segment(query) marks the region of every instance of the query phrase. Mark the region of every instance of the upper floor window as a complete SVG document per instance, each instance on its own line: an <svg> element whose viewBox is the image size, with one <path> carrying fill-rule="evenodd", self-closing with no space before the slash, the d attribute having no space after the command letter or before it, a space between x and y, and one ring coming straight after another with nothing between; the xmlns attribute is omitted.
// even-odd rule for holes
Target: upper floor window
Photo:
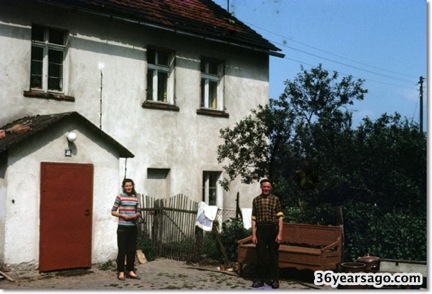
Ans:
<svg viewBox="0 0 432 294"><path fill-rule="evenodd" d="M224 111L223 98L223 71L224 67L222 62L208 59L202 59L201 62L201 107L215 110Z"/></svg>
<svg viewBox="0 0 432 294"><path fill-rule="evenodd" d="M34 25L32 28L31 64L31 71L30 88L33 89L47 91L54 91L63 92L63 63L66 46L66 42L67 36L65 31L61 30Z"/></svg>
<svg viewBox="0 0 432 294"><path fill-rule="evenodd" d="M148 64L147 79L147 89L146 100L165 103L174 104L174 76L173 72L174 64L174 57L173 53L169 51L159 50L149 48L147 51L147 60Z"/></svg>

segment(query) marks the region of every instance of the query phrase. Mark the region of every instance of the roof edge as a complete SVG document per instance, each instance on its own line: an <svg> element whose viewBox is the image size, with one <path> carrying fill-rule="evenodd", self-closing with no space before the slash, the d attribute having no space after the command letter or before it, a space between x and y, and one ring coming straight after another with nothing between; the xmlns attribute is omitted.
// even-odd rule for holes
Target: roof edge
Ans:
<svg viewBox="0 0 432 294"><path fill-rule="evenodd" d="M100 12L90 9L88 9L75 5L67 3L54 3L49 0L36 0L34 1L58 7L67 8L71 8L76 9L83 12L91 14L119 20L140 25L147 27L154 28L176 33L182 35L193 37L210 41L229 45L247 49L268 54L268 55L277 57L284 58L285 54L277 52L282 50L272 44L277 50L266 49L252 46L244 43L238 42L234 42L215 38L188 32L183 30L173 29L173 28L142 21L128 17L122 17L114 15L110 13Z"/></svg>

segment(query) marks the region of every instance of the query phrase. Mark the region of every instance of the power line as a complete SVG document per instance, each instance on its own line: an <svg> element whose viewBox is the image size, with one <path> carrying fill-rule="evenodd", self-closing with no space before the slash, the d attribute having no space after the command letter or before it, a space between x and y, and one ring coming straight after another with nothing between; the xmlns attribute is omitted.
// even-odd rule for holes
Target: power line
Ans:
<svg viewBox="0 0 432 294"><path fill-rule="evenodd" d="M397 77L391 76L374 71L362 68L345 63L332 59L328 58L299 49L289 46L284 43L274 42L276 41L270 41L272 42L289 49L295 51L338 64L358 70L363 71L380 76L390 79L404 82L413 85L417 83L412 80L402 79ZM413 77L409 75L385 69L370 65L337 55L324 50L318 49L314 47L301 42L293 41L302 45L324 53L359 64L363 65L383 71L407 77ZM393 84L391 83L362 78L368 81L399 87L407 88L412 89L412 87L404 86L400 84ZM287 39L286 37L259 27L252 24L247 24L253 27L255 27L272 34ZM301 64L306 64L311 65L308 63L292 59L285 56L285 59L290 59L297 62Z"/></svg>
<svg viewBox="0 0 432 294"><path fill-rule="evenodd" d="M417 77L410 75L405 74L407 73L402 73L386 69L371 65L361 62L335 54L331 52L323 50L299 41L296 41L280 34L272 32L260 27L250 24L248 25L254 26L259 29L288 40L291 42L300 44L301 45L323 53L327 54L355 63L369 67L379 70L411 78L417 79ZM300 49L296 49L287 45L279 43L280 44L289 48L291 48L295 50L301 51ZM323 57L318 56L321 58Z"/></svg>
<svg viewBox="0 0 432 294"><path fill-rule="evenodd" d="M397 87L401 88L410 89L412 90L414 85L417 83L412 83L412 85L411 86L398 84L380 81L373 79L361 77L359 77L355 75L350 74L338 71L340 74L345 75L351 75L353 78L365 80L366 82L370 82ZM317 65L312 64L302 61L285 56L284 58L290 60L291 60L303 65L307 65L313 67Z"/></svg>
<svg viewBox="0 0 432 294"><path fill-rule="evenodd" d="M412 82L412 81L401 79L386 75L373 71L365 69L364 69L354 66L344 63L331 59L327 58L311 53L307 52L303 50L297 49L289 46L285 46L288 48L295 51L303 53L309 55L319 58L336 63L342 65L355 69L371 73L377 75L392 79L401 81L406 82Z"/></svg>

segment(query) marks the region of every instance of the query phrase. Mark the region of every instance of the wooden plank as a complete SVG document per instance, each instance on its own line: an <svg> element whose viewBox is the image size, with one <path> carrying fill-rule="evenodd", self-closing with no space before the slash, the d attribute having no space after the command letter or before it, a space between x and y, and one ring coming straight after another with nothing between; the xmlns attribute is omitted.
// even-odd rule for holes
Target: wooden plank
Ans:
<svg viewBox="0 0 432 294"><path fill-rule="evenodd" d="M15 282L15 280L5 273L1 271L0 270L0 275L4 276L4 277L10 281Z"/></svg>

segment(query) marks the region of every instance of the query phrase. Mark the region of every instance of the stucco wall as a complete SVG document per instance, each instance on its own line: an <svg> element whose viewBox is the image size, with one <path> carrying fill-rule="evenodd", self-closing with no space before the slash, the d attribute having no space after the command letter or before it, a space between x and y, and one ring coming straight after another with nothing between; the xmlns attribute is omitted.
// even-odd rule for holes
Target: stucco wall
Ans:
<svg viewBox="0 0 432 294"><path fill-rule="evenodd" d="M94 180L92 235L92 262L103 262L115 256L117 251L116 236L117 219L111 216L111 210L115 197L120 190L117 184L118 170L118 156L114 154L111 149L99 141L95 142L98 138L81 127L69 124L50 129L47 133L32 137L27 143L9 151L8 167L5 176L7 183L7 192L5 202L5 217L6 223L3 243L4 249L3 262L7 264L19 264L37 268L39 259L40 207L40 162L89 163L94 165ZM74 143L72 157L65 157L65 149L69 148L65 135L69 130L77 133L77 139ZM59 212L60 219L63 212Z"/></svg>
<svg viewBox="0 0 432 294"><path fill-rule="evenodd" d="M219 137L219 129L232 126L259 104L268 103L269 57L265 54L164 31L150 29L141 25L75 12L66 12L57 8L32 7L31 1L2 1L0 5L0 48L14 48L0 51L0 109L5 110L0 112L0 126L25 115L46 114L76 111L98 126L102 123L102 129L136 155L133 159L121 159L117 165L117 176L105 176L111 165L112 155L105 158L106 154L91 143L80 148L90 151L71 159L84 162L95 161L95 173L99 178L95 185L95 193L94 254L94 260L107 259L114 240L110 238L114 225L109 214L104 213L112 204L114 192L118 190L124 175L134 179L137 191L144 194L150 194L146 187L150 184L147 173L148 168L160 168L169 169L169 178L161 182L161 195L150 195L158 198L167 197L181 193L197 201L202 201L203 171L222 171L222 165L217 162L217 146L223 142ZM7 229L19 227L24 231L28 240L15 248L10 242L4 251L21 252L18 256L8 254L7 258L17 262L37 256L37 242L38 208L39 163L49 155L55 160L65 160L62 147L59 154L50 154L46 146L39 150L32 143L12 151L5 181L7 185L7 214L12 216L5 231L9 241L18 233ZM68 47L64 65L64 93L75 98L75 102L59 101L24 97L23 92L29 90L31 47L31 23L69 30ZM174 50L176 58L175 77L175 104L180 108L179 112L141 108L145 99L146 79L146 49L148 45ZM224 102L229 118L205 116L196 114L200 104L200 57L212 57L225 61ZM252 198L260 192L258 184L244 185L237 180L230 184L230 190L223 193L223 209L234 209L236 195L240 192L240 207L251 207ZM25 191L28 198L27 206L21 208L27 213L25 225L17 210L24 204L10 204L14 191ZM65 138L55 138L50 144L50 149L62 144ZM9 176L18 172L26 174L25 180ZM86 157L93 148L99 152L96 157Z"/></svg>

